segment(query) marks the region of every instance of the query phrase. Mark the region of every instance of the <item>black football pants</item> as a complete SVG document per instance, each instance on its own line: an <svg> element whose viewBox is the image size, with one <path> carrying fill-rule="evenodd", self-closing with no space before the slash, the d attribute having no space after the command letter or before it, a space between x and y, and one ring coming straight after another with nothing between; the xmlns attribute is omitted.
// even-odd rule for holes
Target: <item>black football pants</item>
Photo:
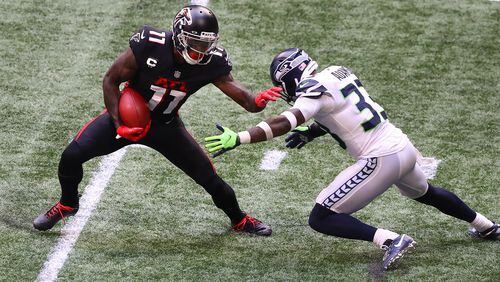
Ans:
<svg viewBox="0 0 500 282"><path fill-rule="evenodd" d="M153 120L149 131L146 137L137 143L150 147L159 152L201 186L211 195L215 205L226 213L233 223L238 223L245 215L240 209L233 189L218 176L209 158L199 145L185 128L180 118L176 117L168 123ZM123 147L135 143L124 138L116 139L116 129L109 114L105 111L86 124L78 133L74 139L63 152L60 160L58 172L62 191L61 203L65 205L74 206L78 205L78 184L82 181L83 171L83 163L95 157L109 154Z"/></svg>

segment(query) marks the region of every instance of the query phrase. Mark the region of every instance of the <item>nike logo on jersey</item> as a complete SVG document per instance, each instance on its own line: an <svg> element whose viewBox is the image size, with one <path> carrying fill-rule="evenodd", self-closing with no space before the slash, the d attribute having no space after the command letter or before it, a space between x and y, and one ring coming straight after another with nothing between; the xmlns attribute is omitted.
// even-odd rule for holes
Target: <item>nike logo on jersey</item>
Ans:
<svg viewBox="0 0 500 282"><path fill-rule="evenodd" d="M144 39L145 38L144 31L144 30L141 32L140 39Z"/></svg>

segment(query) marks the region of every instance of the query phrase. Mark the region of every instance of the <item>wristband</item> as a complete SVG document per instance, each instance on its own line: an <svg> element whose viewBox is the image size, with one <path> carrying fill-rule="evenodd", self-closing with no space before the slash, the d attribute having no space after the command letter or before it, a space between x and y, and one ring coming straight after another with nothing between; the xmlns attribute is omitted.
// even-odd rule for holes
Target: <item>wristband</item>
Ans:
<svg viewBox="0 0 500 282"><path fill-rule="evenodd" d="M289 120L291 126L290 130L292 130L296 128L297 124L297 120L295 116L292 112L288 111L284 111L284 112L280 114L284 116Z"/></svg>
<svg viewBox="0 0 500 282"><path fill-rule="evenodd" d="M243 132L239 132L238 135L240 143L241 144L246 144L251 143L251 137L249 132L247 131L241 131Z"/></svg>
<svg viewBox="0 0 500 282"><path fill-rule="evenodd" d="M269 140L273 138L273 133L271 128L267 122L266 122L263 121L258 124L257 123L257 127L262 128L260 129L264 130L266 136L266 140Z"/></svg>

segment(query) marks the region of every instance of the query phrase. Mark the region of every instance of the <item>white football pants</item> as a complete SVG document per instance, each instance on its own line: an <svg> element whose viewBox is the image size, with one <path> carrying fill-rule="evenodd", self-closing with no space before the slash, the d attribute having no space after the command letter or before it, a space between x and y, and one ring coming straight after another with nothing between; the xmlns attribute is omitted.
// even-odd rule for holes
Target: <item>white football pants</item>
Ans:
<svg viewBox="0 0 500 282"><path fill-rule="evenodd" d="M385 156L362 159L359 159L356 163L342 171L329 186L322 190L316 199L316 202L330 209L335 212L350 214L360 210L378 196L384 192L393 184L397 186L401 194L410 198L414 199L422 196L427 192L428 186L426 178L416 161L418 152L413 145L409 142L405 148L397 153Z"/></svg>

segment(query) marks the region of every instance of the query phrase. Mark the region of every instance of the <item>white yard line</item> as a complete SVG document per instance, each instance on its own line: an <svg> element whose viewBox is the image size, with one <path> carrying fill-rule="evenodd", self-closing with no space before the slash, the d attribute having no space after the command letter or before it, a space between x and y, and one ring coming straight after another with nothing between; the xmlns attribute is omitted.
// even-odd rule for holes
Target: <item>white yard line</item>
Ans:
<svg viewBox="0 0 500 282"><path fill-rule="evenodd" d="M266 151L266 152L260 166L260 169L265 170L275 170L279 167L282 160L287 156L287 152L276 150L269 150L271 151Z"/></svg>
<svg viewBox="0 0 500 282"><path fill-rule="evenodd" d="M68 256L75 244L81 232L98 203L104 190L126 152L126 147L111 154L104 157L101 161L98 169L94 174L89 184L85 189L80 201L80 207L78 212L73 219L71 219L65 224L61 230L61 234L55 246L49 255L42 269L37 278L37 281L55 281Z"/></svg>

